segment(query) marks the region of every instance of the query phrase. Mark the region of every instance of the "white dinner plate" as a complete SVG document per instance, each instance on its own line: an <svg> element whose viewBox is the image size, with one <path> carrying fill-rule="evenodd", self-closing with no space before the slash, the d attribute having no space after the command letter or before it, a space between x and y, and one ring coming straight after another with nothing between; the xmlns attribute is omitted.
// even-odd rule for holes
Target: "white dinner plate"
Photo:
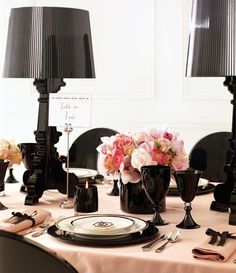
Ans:
<svg viewBox="0 0 236 273"><path fill-rule="evenodd" d="M132 219L122 216L109 216L97 215L95 216L90 216L76 219L72 221L71 220L71 225L76 228L83 230L89 234L100 234L104 235L109 234L115 234L119 233L123 231L127 231L134 225L135 221Z"/></svg>
<svg viewBox="0 0 236 273"><path fill-rule="evenodd" d="M79 178L93 177L97 175L98 172L95 170L83 168L69 168L69 172L72 172L73 173ZM64 168L65 171L67 171L67 168Z"/></svg>
<svg viewBox="0 0 236 273"><path fill-rule="evenodd" d="M124 235L136 232L140 232L147 227L147 222L139 218L122 215L104 214L96 214L89 216L74 216L62 219L55 224L58 229L69 232L84 236L111 236ZM97 223L99 226L99 223L108 223L108 225L113 224L112 228L105 229L97 228L93 225Z"/></svg>

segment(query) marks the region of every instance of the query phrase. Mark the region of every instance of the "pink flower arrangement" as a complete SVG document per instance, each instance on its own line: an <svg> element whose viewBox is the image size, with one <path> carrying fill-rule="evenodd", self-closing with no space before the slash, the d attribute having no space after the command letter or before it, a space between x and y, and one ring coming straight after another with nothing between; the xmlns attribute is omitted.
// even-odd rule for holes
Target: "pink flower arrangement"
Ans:
<svg viewBox="0 0 236 273"><path fill-rule="evenodd" d="M3 160L9 160L9 164L8 167L12 167L13 164L20 164L22 160L22 155L20 150L16 143L13 141L4 140L0 140L0 161Z"/></svg>
<svg viewBox="0 0 236 273"><path fill-rule="evenodd" d="M101 137L102 144L97 147L99 154L98 167L100 171L113 176L117 176L120 174L123 183L133 182L134 183L139 182L141 178L140 171L142 166L151 165L158 165L169 166L175 170L183 170L189 168L189 159L184 149L184 144L183 140L178 139L178 135L167 130L163 130L153 127L148 127L142 131L128 134L119 134L109 137Z"/></svg>

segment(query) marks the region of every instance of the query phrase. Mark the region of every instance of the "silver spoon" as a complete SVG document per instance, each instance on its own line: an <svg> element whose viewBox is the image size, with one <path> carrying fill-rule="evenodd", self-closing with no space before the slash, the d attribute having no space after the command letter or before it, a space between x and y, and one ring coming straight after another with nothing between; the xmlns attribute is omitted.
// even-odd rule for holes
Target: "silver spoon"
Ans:
<svg viewBox="0 0 236 273"><path fill-rule="evenodd" d="M144 251L148 251L156 244L160 241L165 240L170 236L172 232L167 232L169 233L164 234L160 237L157 238L151 242L143 246L142 245L142 250Z"/></svg>
<svg viewBox="0 0 236 273"><path fill-rule="evenodd" d="M176 241L180 238L180 231L178 230L176 230L172 232L168 238L165 239L168 240L154 251L158 253L159 253L163 251L167 244L170 242L174 243Z"/></svg>

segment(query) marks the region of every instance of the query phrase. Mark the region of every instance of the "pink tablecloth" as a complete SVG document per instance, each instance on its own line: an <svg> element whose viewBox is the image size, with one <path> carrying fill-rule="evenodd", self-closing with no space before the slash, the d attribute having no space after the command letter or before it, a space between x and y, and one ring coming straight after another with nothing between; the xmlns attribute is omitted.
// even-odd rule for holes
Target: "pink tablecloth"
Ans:
<svg viewBox="0 0 236 273"><path fill-rule="evenodd" d="M149 273L168 273L172 272L179 273L223 273L236 273L236 264L232 262L236 257L236 252L224 263L194 259L191 250L206 238L205 232L208 227L214 227L218 224L223 223L228 223L229 214L212 211L209 208L210 204L213 199L212 193L204 195L198 196L194 199L192 214L195 221L202 227L194 230L181 230L182 235L180 241L173 244L169 244L162 253L156 253L152 250L148 252L144 252L140 249L142 244L119 247L90 247L68 244L46 234L34 239L34 240L55 251L66 259L77 269L79 273ZM181 199L177 197L167 197L167 210L161 216L171 224L159 227L160 235L176 228L175 225L181 221L184 215L183 203ZM59 205L66 197L55 190L49 190L44 192L39 204L35 207L41 207L48 210L56 217L61 215L66 216L74 216L74 209L60 209ZM7 185L6 192L6 196L1 198L2 202L9 207L9 210L1 211L0 218L3 219L18 208L23 208L23 206L25 196L18 192L19 185ZM119 198L107 195L110 190L110 186L99 186L99 213L124 213L120 211ZM150 219L150 215L134 215L146 219ZM27 235L30 239L32 236Z"/></svg>

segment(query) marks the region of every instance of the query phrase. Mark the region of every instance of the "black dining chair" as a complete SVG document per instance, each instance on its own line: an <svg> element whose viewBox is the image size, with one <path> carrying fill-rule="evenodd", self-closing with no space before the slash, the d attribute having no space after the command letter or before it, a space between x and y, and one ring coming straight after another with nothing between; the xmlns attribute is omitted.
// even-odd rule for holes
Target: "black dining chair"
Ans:
<svg viewBox="0 0 236 273"><path fill-rule="evenodd" d="M0 272L3 273L78 273L78 271L71 265L65 260L46 248L35 242L29 239L19 235L0 230Z"/></svg>
<svg viewBox="0 0 236 273"><path fill-rule="evenodd" d="M229 141L228 141L231 136L231 132L216 132L205 136L196 143L192 149L189 155L190 163L190 167L194 169L201 170L203 171L201 177L211 181L217 182L221 182L225 181L226 177L225 169L230 160L232 153L229 147Z"/></svg>
<svg viewBox="0 0 236 273"><path fill-rule="evenodd" d="M85 168L90 169L97 170L97 167L98 153L96 149L102 142L101 141L101 137L105 136L109 136L109 137L118 133L116 130L108 128L104 128L100 127L102 128L94 128L87 131L82 134L74 141L69 150L69 163L70 167L75 168Z"/></svg>

